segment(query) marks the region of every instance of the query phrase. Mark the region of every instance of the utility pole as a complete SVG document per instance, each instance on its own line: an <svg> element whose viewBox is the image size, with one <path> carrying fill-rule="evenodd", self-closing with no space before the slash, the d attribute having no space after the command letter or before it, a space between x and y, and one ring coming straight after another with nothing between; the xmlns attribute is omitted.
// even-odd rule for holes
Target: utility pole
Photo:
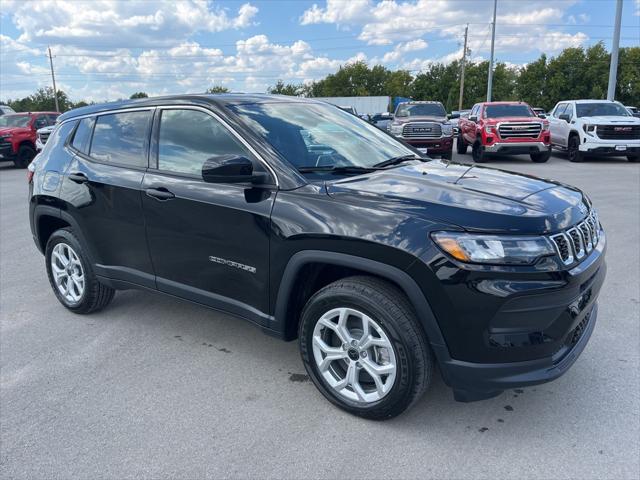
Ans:
<svg viewBox="0 0 640 480"><path fill-rule="evenodd" d="M619 50L619 45L621 25L621 19L623 3L623 0L617 0L616 14L611 56L608 89L607 96L607 100L613 101L615 98L615 94L617 79L617 74Z"/></svg>
<svg viewBox="0 0 640 480"><path fill-rule="evenodd" d="M467 51L468 29L468 23L465 28L464 44L461 68L460 92L459 95L459 110L462 110L463 102L464 83L465 75L465 70Z"/></svg>
<svg viewBox="0 0 640 480"><path fill-rule="evenodd" d="M51 48L49 46L48 49L48 54L50 62L51 73L53 86L53 89L55 104L56 111L59 112L59 108L57 95L57 91L56 87L54 70L52 58Z"/></svg>
<svg viewBox="0 0 640 480"><path fill-rule="evenodd" d="M490 102L492 98L493 69L494 59L495 35L496 23L497 1L498 0L494 0L493 18L492 27L492 33L491 48L489 70L488 75L487 98L487 102Z"/></svg>

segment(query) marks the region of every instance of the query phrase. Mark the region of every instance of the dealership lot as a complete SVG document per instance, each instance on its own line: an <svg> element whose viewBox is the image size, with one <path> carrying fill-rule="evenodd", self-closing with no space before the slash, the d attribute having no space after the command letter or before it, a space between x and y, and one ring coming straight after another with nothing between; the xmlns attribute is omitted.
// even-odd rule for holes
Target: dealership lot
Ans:
<svg viewBox="0 0 640 480"><path fill-rule="evenodd" d="M379 423L361 420L332 407L307 380L295 343L284 343L264 335L246 322L187 303L146 292L119 292L109 308L90 316L74 316L57 302L46 279L43 258L33 244L28 227L25 170L15 170L10 163L0 163L0 256L1 472L5 478L254 477L284 477L499 478L636 478L640 469L639 333L640 295L640 166L621 159L594 160L574 165L558 154L545 164L534 164L526 157L495 160L490 166L561 180L586 190L597 207L608 236L608 278L601 294L598 324L585 353L565 376L550 384L507 392L492 400L469 404L454 403L450 390L439 379L415 408L395 420ZM457 158L470 163L470 154Z"/></svg>

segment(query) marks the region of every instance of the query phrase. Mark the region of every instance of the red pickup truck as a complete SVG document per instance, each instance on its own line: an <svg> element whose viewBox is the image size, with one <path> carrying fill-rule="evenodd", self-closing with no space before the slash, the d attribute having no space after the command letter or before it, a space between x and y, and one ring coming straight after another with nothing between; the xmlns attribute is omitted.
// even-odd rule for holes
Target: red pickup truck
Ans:
<svg viewBox="0 0 640 480"><path fill-rule="evenodd" d="M474 162L486 162L488 155L500 155L529 154L533 162L547 162L551 155L551 147L549 125L548 121L536 115L531 107L523 102L483 102L475 105L467 118L461 118L459 122L459 133L456 147L459 154L465 154L470 145Z"/></svg>
<svg viewBox="0 0 640 480"><path fill-rule="evenodd" d="M26 168L36 154L36 148L37 130L50 125L54 125L57 118L60 114L57 112L31 112L27 113L11 113L0 116L0 160L12 160L17 168Z"/></svg>

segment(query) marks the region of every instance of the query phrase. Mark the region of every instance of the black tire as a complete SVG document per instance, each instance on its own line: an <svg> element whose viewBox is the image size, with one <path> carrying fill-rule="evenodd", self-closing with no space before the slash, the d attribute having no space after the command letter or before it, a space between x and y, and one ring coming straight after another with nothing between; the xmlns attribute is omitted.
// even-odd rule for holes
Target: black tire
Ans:
<svg viewBox="0 0 640 480"><path fill-rule="evenodd" d="M408 300L400 290L393 285L377 278L362 276L354 276L337 281L325 287L312 296L303 310L299 330L299 343L302 359L309 376L320 391L331 403L352 414L369 419L380 420L395 417L413 405L423 394L430 384L434 367L434 360L425 335ZM378 323L390 342L396 359L396 372L393 384L386 394L375 401L367 402L360 402L346 398L332 388L319 371L313 352L313 333L317 323L324 314L335 308L348 308L360 311Z"/></svg>
<svg viewBox="0 0 640 480"><path fill-rule="evenodd" d="M467 152L467 145L463 137L461 131L458 135L456 143L456 150L458 154L466 154Z"/></svg>
<svg viewBox="0 0 640 480"><path fill-rule="evenodd" d="M627 158L629 162L635 163L640 162L640 155L628 155Z"/></svg>
<svg viewBox="0 0 640 480"><path fill-rule="evenodd" d="M452 151L451 151L441 154L441 159L448 160L452 160Z"/></svg>
<svg viewBox="0 0 640 480"><path fill-rule="evenodd" d="M66 228L58 230L52 234L47 243L45 253L45 259L48 278L52 288L57 298L66 308L75 313L82 314L86 314L101 310L114 298L115 290L100 283L97 278L88 259L86 252L80 242L71 229ZM54 247L62 243L70 246L77 255L81 264L84 280L84 288L81 297L76 301L70 301L62 295L55 282L51 259Z"/></svg>
<svg viewBox="0 0 640 480"><path fill-rule="evenodd" d="M544 163L548 161L550 159L551 155L551 151L549 149L549 151L532 154L530 156L531 160L536 163Z"/></svg>
<svg viewBox="0 0 640 480"><path fill-rule="evenodd" d="M568 142L567 153L569 161L576 163L584 162L584 154L579 150L580 140L579 136L574 134L570 136Z"/></svg>
<svg viewBox="0 0 640 480"><path fill-rule="evenodd" d="M15 159L13 160L15 167L20 168L26 168L30 164L34 157L35 157L36 153L35 149L28 145L21 145L19 149Z"/></svg>
<svg viewBox="0 0 640 480"><path fill-rule="evenodd" d="M476 140L472 147L472 158L475 163L487 163L487 156L480 141L481 140Z"/></svg>

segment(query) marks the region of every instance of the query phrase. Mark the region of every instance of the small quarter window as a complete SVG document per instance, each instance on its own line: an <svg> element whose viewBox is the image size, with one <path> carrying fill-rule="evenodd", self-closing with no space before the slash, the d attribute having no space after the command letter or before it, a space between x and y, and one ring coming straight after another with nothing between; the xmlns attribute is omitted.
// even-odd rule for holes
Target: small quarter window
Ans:
<svg viewBox="0 0 640 480"><path fill-rule="evenodd" d="M90 118L85 118L80 121L73 138L72 145L75 149L83 153L88 154L90 142L91 135L95 118L89 117Z"/></svg>

